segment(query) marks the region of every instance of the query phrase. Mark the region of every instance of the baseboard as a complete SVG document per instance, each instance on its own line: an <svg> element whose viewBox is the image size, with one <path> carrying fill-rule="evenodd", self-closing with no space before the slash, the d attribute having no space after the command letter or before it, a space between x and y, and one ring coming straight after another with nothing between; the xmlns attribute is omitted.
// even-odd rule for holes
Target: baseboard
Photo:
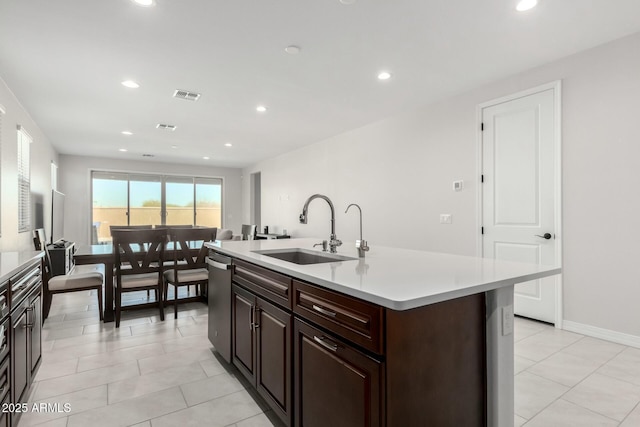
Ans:
<svg viewBox="0 0 640 427"><path fill-rule="evenodd" d="M621 344L637 348L640 348L640 336L632 335L584 324L566 320L563 320L562 325L562 329L572 332Z"/></svg>

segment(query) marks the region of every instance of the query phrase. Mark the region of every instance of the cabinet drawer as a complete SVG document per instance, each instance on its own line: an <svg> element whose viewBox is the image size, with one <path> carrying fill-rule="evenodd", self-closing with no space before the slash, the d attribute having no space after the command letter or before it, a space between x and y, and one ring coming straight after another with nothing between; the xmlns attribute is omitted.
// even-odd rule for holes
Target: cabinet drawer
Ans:
<svg viewBox="0 0 640 427"><path fill-rule="evenodd" d="M272 301L283 305L288 308L291 308L291 300L290 296L291 284L291 278L267 269L234 259L233 262L233 281Z"/></svg>
<svg viewBox="0 0 640 427"><path fill-rule="evenodd" d="M0 365L0 399L2 399L8 394L10 386L10 377L9 379L10 371L10 358L7 357Z"/></svg>
<svg viewBox="0 0 640 427"><path fill-rule="evenodd" d="M324 289L293 280L294 295L293 310L297 314L365 348L378 354L383 354L382 326L383 322L383 309L373 304L348 296Z"/></svg>
<svg viewBox="0 0 640 427"><path fill-rule="evenodd" d="M9 338L10 330L9 319L7 318L0 326L0 338L1 342L0 347L0 361L4 360L5 356L9 354Z"/></svg>

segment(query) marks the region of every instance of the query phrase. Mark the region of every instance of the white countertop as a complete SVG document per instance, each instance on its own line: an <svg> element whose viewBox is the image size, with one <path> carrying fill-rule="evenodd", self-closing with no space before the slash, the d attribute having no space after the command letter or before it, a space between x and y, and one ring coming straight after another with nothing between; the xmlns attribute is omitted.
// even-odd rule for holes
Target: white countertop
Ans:
<svg viewBox="0 0 640 427"><path fill-rule="evenodd" d="M449 254L373 246L363 259L308 265L300 265L252 252L258 250L295 248L314 249L313 245L323 239L284 239L280 240L218 241L205 245L218 252L256 264L311 283L331 289L396 310L405 310L491 290L561 273L561 268L554 266L544 266ZM347 242L337 249L339 255L358 258L354 242ZM319 254L323 251L316 249Z"/></svg>
<svg viewBox="0 0 640 427"><path fill-rule="evenodd" d="M0 283L4 282L19 272L27 265L33 261L40 258L45 254L41 251L25 251L23 252L0 252Z"/></svg>

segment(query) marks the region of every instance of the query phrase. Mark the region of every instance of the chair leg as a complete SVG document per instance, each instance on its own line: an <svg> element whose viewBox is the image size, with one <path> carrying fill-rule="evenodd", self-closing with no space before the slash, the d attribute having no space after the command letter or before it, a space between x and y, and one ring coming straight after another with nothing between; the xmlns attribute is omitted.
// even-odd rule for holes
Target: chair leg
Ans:
<svg viewBox="0 0 640 427"><path fill-rule="evenodd" d="M178 302L177 304L178 296L178 286L176 285L174 285L174 319L177 319L178 309Z"/></svg>
<svg viewBox="0 0 640 427"><path fill-rule="evenodd" d="M159 306L161 322L165 320L164 315L164 307L162 295L163 293L162 284L159 284L155 292L156 292L156 296L160 296L160 298L156 298Z"/></svg>
<svg viewBox="0 0 640 427"><path fill-rule="evenodd" d="M98 303L99 313L99 317L102 322L104 320L103 313L103 303L102 286L101 286L96 289L97 291Z"/></svg>
<svg viewBox="0 0 640 427"><path fill-rule="evenodd" d="M115 312L116 318L116 328L119 328L120 324L121 314L121 293L116 287L115 296L115 302L116 306L115 308L116 314Z"/></svg>

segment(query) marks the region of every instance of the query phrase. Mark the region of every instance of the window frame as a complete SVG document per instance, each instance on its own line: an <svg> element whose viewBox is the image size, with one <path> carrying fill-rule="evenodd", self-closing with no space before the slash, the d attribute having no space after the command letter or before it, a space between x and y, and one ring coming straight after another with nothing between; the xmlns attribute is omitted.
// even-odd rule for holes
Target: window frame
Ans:
<svg viewBox="0 0 640 427"><path fill-rule="evenodd" d="M197 225L197 196L196 187L204 181L219 182L220 188L220 228L224 227L225 219L225 177L215 176L157 173L149 172L138 172L98 169L91 169L89 173L90 199L89 204L89 226L93 228L94 220L94 180L97 175L113 175L126 181L126 219L128 226L131 220L131 181L135 181L137 177L145 178L145 181L151 178L159 178L161 185L161 225L166 225L167 220L166 209L166 188L167 182L177 179L186 179L190 180L193 187L193 199L192 224Z"/></svg>

